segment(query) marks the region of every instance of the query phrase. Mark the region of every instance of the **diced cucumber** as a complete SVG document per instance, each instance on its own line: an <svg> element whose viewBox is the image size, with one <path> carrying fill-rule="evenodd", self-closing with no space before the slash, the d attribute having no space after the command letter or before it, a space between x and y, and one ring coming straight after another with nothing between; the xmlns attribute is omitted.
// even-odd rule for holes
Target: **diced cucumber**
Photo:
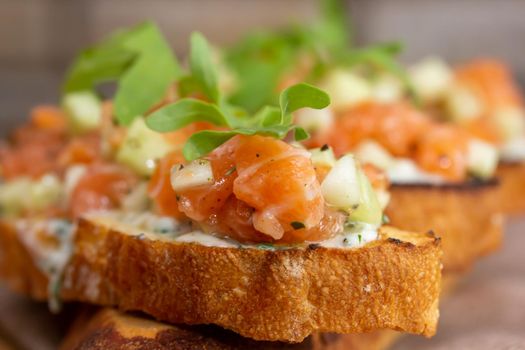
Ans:
<svg viewBox="0 0 525 350"><path fill-rule="evenodd" d="M213 183L214 179L213 172L210 161L203 159L198 159L184 166L182 165L177 165L172 168L171 181L172 188L176 191L180 191Z"/></svg>
<svg viewBox="0 0 525 350"><path fill-rule="evenodd" d="M393 163L395 162L394 158L390 155L388 151L378 143L371 140L367 140L360 143L354 152L357 159L362 163L368 163L373 165L382 170L387 170L392 167Z"/></svg>
<svg viewBox="0 0 525 350"><path fill-rule="evenodd" d="M329 205L346 211L350 211L355 206L359 204L360 198L360 187L358 182L356 161L352 155L345 155L336 162L330 171L329 171L321 185L322 194L324 198Z"/></svg>
<svg viewBox="0 0 525 350"><path fill-rule="evenodd" d="M468 171L475 176L483 179L490 178L494 174L498 161L498 152L496 148L490 144L477 139L475 139L470 141L468 145L467 164Z"/></svg>
<svg viewBox="0 0 525 350"><path fill-rule="evenodd" d="M377 190L376 188L375 192L380 206L383 212L385 210L389 203L391 198L391 195L389 191L387 190Z"/></svg>
<svg viewBox="0 0 525 350"><path fill-rule="evenodd" d="M503 137L506 142L514 138L519 137L525 134L525 111L521 108L514 106L507 107L501 108L496 111L493 116L496 127L499 132Z"/></svg>
<svg viewBox="0 0 525 350"><path fill-rule="evenodd" d="M302 109L294 113L295 121L296 124L302 127L309 132L316 133L322 133L330 130L334 122L334 116L331 108L328 107L320 110L315 109L307 108Z"/></svg>
<svg viewBox="0 0 525 350"><path fill-rule="evenodd" d="M23 210L25 205L23 200L27 197L20 194L26 193L31 188L32 182L29 178L19 178L17 179L0 185L0 206L2 214L8 216L12 216L16 215Z"/></svg>
<svg viewBox="0 0 525 350"><path fill-rule="evenodd" d="M45 175L39 181L34 181L29 178L23 177L0 185L0 207L5 215L10 216L15 216L24 211L37 211L42 210L59 201L62 197L63 192L61 183L55 175Z"/></svg>
<svg viewBox="0 0 525 350"><path fill-rule="evenodd" d="M330 72L321 82L319 87L326 91L331 96L331 107L335 110L342 110L354 106L371 99L372 95L372 90L369 82L365 79L350 71L339 69Z"/></svg>
<svg viewBox="0 0 525 350"><path fill-rule="evenodd" d="M514 162L520 162L525 161L525 135L521 136L523 137L518 137L511 140L503 144L500 149L500 159L507 161Z"/></svg>
<svg viewBox="0 0 525 350"><path fill-rule="evenodd" d="M385 103L395 102L400 100L403 94L403 85L401 81L396 77L390 74L381 74L372 84L372 96L373 100L378 102Z"/></svg>
<svg viewBox="0 0 525 350"><path fill-rule="evenodd" d="M150 199L148 195L148 182L144 181L135 186L132 192L125 197L122 202L122 206L123 210L130 212L142 212L147 211L150 205Z"/></svg>
<svg viewBox="0 0 525 350"><path fill-rule="evenodd" d="M357 178L359 186L360 197L357 209L356 209L350 213L349 220L354 221L367 223L379 226L381 225L383 212L377 196L368 179L362 170L358 168L357 171Z"/></svg>
<svg viewBox="0 0 525 350"><path fill-rule="evenodd" d="M323 146L322 148L317 148L309 150L311 154L311 160L314 166L327 167L331 168L336 164L336 159L334 154L332 148L327 146Z"/></svg>
<svg viewBox="0 0 525 350"><path fill-rule="evenodd" d="M59 201L62 196L63 192L63 188L61 183L59 179L54 175L49 174L44 176L38 181L33 183L30 189L30 195L29 193L30 201L26 205L27 209L37 211L42 210Z"/></svg>
<svg viewBox="0 0 525 350"><path fill-rule="evenodd" d="M479 100L477 96L468 89L462 86L454 85L448 92L446 98L446 107L448 111L448 117L451 121L460 122L471 120L480 117L483 111L483 106L482 101Z"/></svg>
<svg viewBox="0 0 525 350"><path fill-rule="evenodd" d="M102 110L100 101L97 96L90 92L76 92L74 93L70 93L65 96L62 102L63 108L68 118L68 122L71 130L73 133L80 134L96 129L101 125L102 117Z"/></svg>
<svg viewBox="0 0 525 350"><path fill-rule="evenodd" d="M421 99L425 102L434 102L444 97L446 92L450 87L453 77L452 69L442 59L435 57L429 57L420 62L409 69L409 76L416 92Z"/></svg>
<svg viewBox="0 0 525 350"><path fill-rule="evenodd" d="M124 140L117 153L117 161L128 166L138 174L144 176L148 176L152 174L156 166L156 161L166 155L176 147L167 141L163 134L155 132L147 127L143 118L136 118L131 125Z"/></svg>

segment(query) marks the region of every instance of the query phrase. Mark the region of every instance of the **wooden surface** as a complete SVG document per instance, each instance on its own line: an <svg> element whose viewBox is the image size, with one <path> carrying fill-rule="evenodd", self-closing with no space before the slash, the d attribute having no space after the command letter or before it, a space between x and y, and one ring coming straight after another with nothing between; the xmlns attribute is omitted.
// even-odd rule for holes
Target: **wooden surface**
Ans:
<svg viewBox="0 0 525 350"><path fill-rule="evenodd" d="M421 337L409 336L405 337L394 346L393 350L419 349L424 350L459 349L500 349L525 350L525 250L525 217L509 220L503 249L496 255L487 258L478 264L472 272L458 287L455 293L447 300L442 303L440 325L437 336L430 340ZM60 338L71 319L71 310L64 315L59 317L50 315L46 310L45 305L32 303L24 298L15 296L0 287L0 347L43 350L56 348Z"/></svg>
<svg viewBox="0 0 525 350"><path fill-rule="evenodd" d="M472 349L480 350L488 349L525 349L525 217L517 219L509 219L507 227L502 250L495 255L487 258L477 264L473 271L458 287L454 294L441 304L441 317L437 335L429 341L418 337L406 337L396 344L392 350L417 349L426 350L459 349L467 350Z"/></svg>

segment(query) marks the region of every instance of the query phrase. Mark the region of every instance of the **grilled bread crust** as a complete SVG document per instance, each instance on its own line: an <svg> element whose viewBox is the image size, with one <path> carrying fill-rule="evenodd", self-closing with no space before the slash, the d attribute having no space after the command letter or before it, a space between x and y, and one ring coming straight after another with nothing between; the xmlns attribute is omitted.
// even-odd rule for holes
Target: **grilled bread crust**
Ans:
<svg viewBox="0 0 525 350"><path fill-rule="evenodd" d="M215 324L252 339L274 341L299 342L313 332L358 333L381 329L392 329L431 336L435 333L438 314L438 301L441 278L441 253L440 240L431 235L406 233L392 228L383 229L379 240L358 249L328 249L313 245L302 249L273 250L208 247L201 245L147 239L142 235L134 236L112 229L113 225L90 220L80 220L75 236L75 246L72 257L65 269L60 295L65 300L78 301L102 305L114 305L123 310L141 311L161 320L178 324ZM45 277L35 268L26 268L33 263L23 244L1 245L0 256L25 256L28 261L12 264L6 259L0 258L2 275L14 289L42 298L47 286ZM17 240L17 231L2 230L2 236ZM4 252L7 248L16 252ZM10 271L15 266L19 271Z"/></svg>
<svg viewBox="0 0 525 350"><path fill-rule="evenodd" d="M503 212L509 214L517 215L525 213L525 162L501 162L498 166L496 174L500 181L499 204Z"/></svg>
<svg viewBox="0 0 525 350"><path fill-rule="evenodd" d="M175 326L168 325L132 315L126 314L110 308L106 308L98 311L86 310L78 317L61 345L60 350L103 350L110 349L117 350L135 348L150 350L162 348L178 350L242 350L247 349L260 350L264 349L295 350L383 350L395 338L397 333L390 331L383 331L357 335L342 335L331 333L313 334L300 343L294 344L279 342L256 341L242 337L232 332L212 326L199 326L195 327Z"/></svg>
<svg viewBox="0 0 525 350"><path fill-rule="evenodd" d="M61 350L81 350L85 349L98 350L111 349L115 350L128 349L132 347L138 347L145 350L162 348L192 350L217 349L229 350L252 349L307 350L385 350L400 337L403 333L386 330L375 331L370 333L355 334L316 333L311 335L302 342L297 344L292 344L280 342L261 342L241 337L235 333L211 326L172 326L146 318L142 315L127 314L110 308L98 309L100 310L88 309L80 313L62 343ZM442 282L442 294L447 295L462 276L457 274L444 274Z"/></svg>
<svg viewBox="0 0 525 350"><path fill-rule="evenodd" d="M442 239L444 272L459 272L468 270L477 259L498 249L501 244L503 233L503 218L497 202L499 186L496 180L486 182L472 182L459 184L437 185L394 185L390 187L391 199L386 211L391 225L410 231L421 232L431 230Z"/></svg>

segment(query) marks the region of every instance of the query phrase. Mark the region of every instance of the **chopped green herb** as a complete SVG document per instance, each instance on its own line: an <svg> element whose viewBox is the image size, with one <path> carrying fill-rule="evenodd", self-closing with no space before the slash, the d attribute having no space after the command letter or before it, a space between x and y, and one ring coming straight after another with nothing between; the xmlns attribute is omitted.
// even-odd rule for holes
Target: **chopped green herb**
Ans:
<svg viewBox="0 0 525 350"><path fill-rule="evenodd" d="M389 217L385 214L383 214L382 219L382 224L385 225L389 224L390 222L390 221Z"/></svg>
<svg viewBox="0 0 525 350"><path fill-rule="evenodd" d="M292 222L291 221L291 225L294 229L295 230L304 229L305 227L304 223L296 221Z"/></svg>
<svg viewBox="0 0 525 350"><path fill-rule="evenodd" d="M227 176L229 176L233 174L236 170L236 166L232 166L225 174Z"/></svg>
<svg viewBox="0 0 525 350"><path fill-rule="evenodd" d="M362 235L360 234L358 234L358 239L360 245L362 242Z"/></svg>
<svg viewBox="0 0 525 350"><path fill-rule="evenodd" d="M258 244L255 246L259 249L266 250L275 250L275 246L271 244L261 243L263 244Z"/></svg>
<svg viewBox="0 0 525 350"><path fill-rule="evenodd" d="M347 220L344 224L344 227L348 229L352 229L356 227L356 223L352 221Z"/></svg>

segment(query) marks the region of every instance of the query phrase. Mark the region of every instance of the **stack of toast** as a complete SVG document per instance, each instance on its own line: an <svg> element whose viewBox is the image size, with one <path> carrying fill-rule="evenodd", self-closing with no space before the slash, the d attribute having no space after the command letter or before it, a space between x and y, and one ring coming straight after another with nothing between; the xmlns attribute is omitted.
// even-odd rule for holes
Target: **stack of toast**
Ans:
<svg viewBox="0 0 525 350"><path fill-rule="evenodd" d="M291 54L292 69L280 70L271 83L247 84L244 69L260 66L257 40L238 44L217 64L203 35L192 34L188 69L181 67L156 25L147 23L115 35L80 54L67 74L61 106L41 106L32 111L31 119L0 145L0 209L0 279L13 291L47 303L55 313L67 302L84 304L60 348L65 349L385 349L404 333L433 336L437 329L440 299L453 291L455 284L478 259L497 250L501 243L505 213L522 213L523 172L525 162L499 163L497 147L461 125L436 120L430 111L445 111L434 99L419 108L404 96L412 87L375 59L390 60L397 50L390 45L348 50L349 57L358 60L349 67L340 62L319 76L313 75L316 49L306 62ZM380 93L377 80L367 81L370 70L396 80L396 95ZM117 83L117 93L110 98L103 97L95 87L109 80ZM286 44L302 55L310 49L310 40L297 49L297 37ZM262 86L269 105L257 105L252 98ZM225 84L224 69L238 77L236 90ZM425 85L416 79L415 91L426 97ZM305 32L320 43L324 32ZM262 47L277 40L272 33ZM285 42L290 37L282 33L277 36Z"/></svg>

